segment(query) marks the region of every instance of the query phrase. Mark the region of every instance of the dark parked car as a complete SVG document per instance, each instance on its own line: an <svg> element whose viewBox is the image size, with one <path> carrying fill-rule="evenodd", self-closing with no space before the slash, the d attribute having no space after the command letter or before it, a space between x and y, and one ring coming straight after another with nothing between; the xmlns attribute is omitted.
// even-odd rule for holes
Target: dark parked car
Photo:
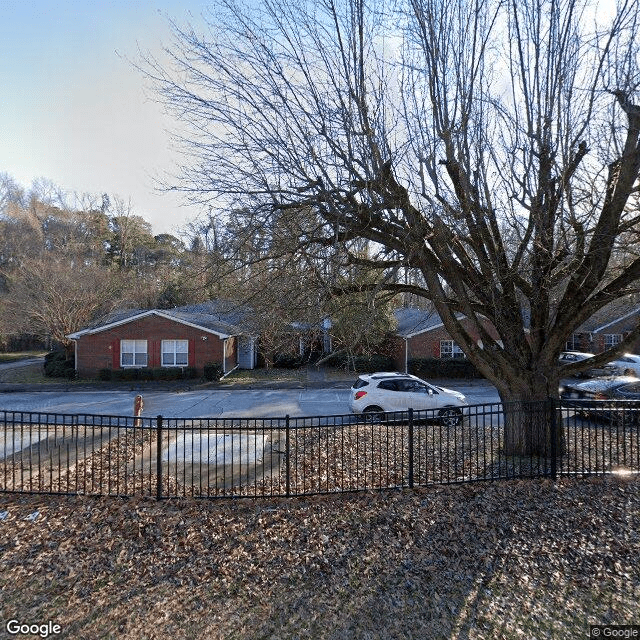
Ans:
<svg viewBox="0 0 640 640"><path fill-rule="evenodd" d="M596 379L578 383L569 383L559 388L564 407L568 405L577 409L582 414L609 419L618 416L635 423L639 422L640 414L640 379L632 376L622 376L618 377ZM629 401L618 405L618 401ZM616 407L616 412L612 411L612 407Z"/></svg>

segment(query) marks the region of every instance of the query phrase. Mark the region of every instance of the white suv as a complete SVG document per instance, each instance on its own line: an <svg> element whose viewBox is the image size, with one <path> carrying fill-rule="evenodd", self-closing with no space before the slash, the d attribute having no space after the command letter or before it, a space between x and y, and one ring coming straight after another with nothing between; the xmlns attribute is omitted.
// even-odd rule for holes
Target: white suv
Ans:
<svg viewBox="0 0 640 640"><path fill-rule="evenodd" d="M410 408L416 411L434 410L441 423L452 426L458 425L463 420L461 407L467 405L465 396L459 392L430 384L413 375L393 372L382 372L360 376L351 388L350 408L353 413L380 415L389 412L405 412Z"/></svg>
<svg viewBox="0 0 640 640"><path fill-rule="evenodd" d="M561 353L558 360L560 365L567 365L593 358L596 354L583 352L568 351ZM576 375L576 377L598 377L610 375L615 375L616 369L613 363L608 363L599 367L586 370Z"/></svg>
<svg viewBox="0 0 640 640"><path fill-rule="evenodd" d="M607 364L612 366L616 369L615 373L618 375L640 377L640 356L628 353L619 357L615 360Z"/></svg>

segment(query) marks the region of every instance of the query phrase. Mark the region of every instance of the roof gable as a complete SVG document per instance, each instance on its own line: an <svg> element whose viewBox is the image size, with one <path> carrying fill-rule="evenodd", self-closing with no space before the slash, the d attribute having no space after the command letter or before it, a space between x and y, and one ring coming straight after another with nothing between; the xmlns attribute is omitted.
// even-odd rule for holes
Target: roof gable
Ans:
<svg viewBox="0 0 640 640"><path fill-rule="evenodd" d="M606 332L606 330L616 324L622 323L622 331L631 331L638 323L638 314L640 314L640 304L632 299L628 298L614 301L597 312L577 329L575 333L597 333Z"/></svg>
<svg viewBox="0 0 640 640"><path fill-rule="evenodd" d="M394 315L397 322L396 334L405 338L409 338L425 332L430 331L443 325L442 321L438 313L433 308L424 310L415 308L399 308L394 310Z"/></svg>
<svg viewBox="0 0 640 640"><path fill-rule="evenodd" d="M242 333L237 327L222 321L211 315L191 313L175 310L163 310L153 309L144 311L132 310L112 314L97 324L68 335L69 339L75 340L87 335L91 335L112 329L147 317L156 316L204 331L224 339Z"/></svg>

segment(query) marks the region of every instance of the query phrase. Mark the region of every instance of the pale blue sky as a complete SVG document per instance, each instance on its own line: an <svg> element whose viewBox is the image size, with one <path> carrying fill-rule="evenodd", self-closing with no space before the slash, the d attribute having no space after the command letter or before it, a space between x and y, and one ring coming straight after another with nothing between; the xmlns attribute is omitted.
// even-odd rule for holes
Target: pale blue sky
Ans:
<svg viewBox="0 0 640 640"><path fill-rule="evenodd" d="M138 59L138 49L159 55L163 46L172 43L168 17L180 24L192 23L197 29L208 6L215 6L214 0L0 0L0 172L6 172L27 189L35 178L44 177L67 191L99 195L105 192L131 201L134 212L151 222L156 233L173 231L195 217L199 210L182 206L178 196L158 192L156 178L164 176L174 168L177 154L171 147L167 130L175 128L178 123L164 114L145 85L144 79L129 61ZM615 0L593 0L598 4L597 15L604 17L611 12Z"/></svg>
<svg viewBox="0 0 640 640"><path fill-rule="evenodd" d="M126 200L130 198L135 212L151 222L156 233L172 231L194 217L198 210L181 207L179 198L157 192L154 178L171 170L175 156L166 130L176 125L154 101L141 75L128 61L138 59L138 48L156 54L171 41L167 15L181 24L191 22L197 25L208 4L207 0L0 0L0 172L6 172L25 188L36 178L43 176L68 191L117 194Z"/></svg>

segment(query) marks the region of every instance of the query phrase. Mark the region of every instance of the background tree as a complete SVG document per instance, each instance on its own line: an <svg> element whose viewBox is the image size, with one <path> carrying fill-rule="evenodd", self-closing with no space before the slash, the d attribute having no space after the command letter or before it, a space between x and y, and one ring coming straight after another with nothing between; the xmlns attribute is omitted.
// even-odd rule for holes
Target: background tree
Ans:
<svg viewBox="0 0 640 640"><path fill-rule="evenodd" d="M36 335L45 341L52 339L69 350L72 344L67 335L84 327L92 320L116 308L122 301L121 284L115 274L102 267L93 266L78 268L78 264L68 257L49 256L45 258L29 258L12 275L10 286L10 295L5 298L2 320L6 333Z"/></svg>
<svg viewBox="0 0 640 640"><path fill-rule="evenodd" d="M447 0L407 0L391 5L367 0L265 0L258 11L226 1L202 37L192 29L178 30L168 67L147 59L146 71L167 104L180 115L181 125L191 125L180 136L189 157L180 185L194 199L217 207L223 220L234 210L233 224L258 235L288 210L311 222L308 233L290 246L294 254L316 243L317 247L339 246L347 253L363 239L370 243L371 258L350 258L385 275L401 269L418 271L425 285L408 285L388 277L389 290L410 292L431 299L449 333L476 366L497 388L503 400L517 407L558 394L558 356L568 335L594 312L637 288L640 260L633 258L616 270L610 269L620 235L637 230L638 216L626 207L631 194L638 189L640 117L637 31L640 7L636 1L622 0L608 25L595 24L587 0L533 0L526 2ZM545 422L507 420L505 445L508 453L531 453L547 447ZM640 333L637 329L616 350L623 351ZM465 314L468 324L460 323L457 312Z"/></svg>
<svg viewBox="0 0 640 640"><path fill-rule="evenodd" d="M0 334L3 343L27 336L38 336L49 344L57 342L70 347L66 336L117 306L142 307L172 306L193 302L193 291L183 285L191 280L192 265L183 241L169 234L152 235L151 226L142 218L134 214L130 204L117 197L68 194L45 179L37 180L28 191L21 188L7 174L0 175Z"/></svg>
<svg viewBox="0 0 640 640"><path fill-rule="evenodd" d="M355 264L341 264L337 276L330 280L331 284L326 292L323 304L324 315L331 320L332 350L334 354L345 353L349 362L354 362L354 357L358 355L370 356L374 354L384 355L385 343L396 328L396 322L393 312L394 306L398 306L394 296L385 290L388 283L381 281L379 271ZM369 258L366 246L355 254L359 261L365 261Z"/></svg>

